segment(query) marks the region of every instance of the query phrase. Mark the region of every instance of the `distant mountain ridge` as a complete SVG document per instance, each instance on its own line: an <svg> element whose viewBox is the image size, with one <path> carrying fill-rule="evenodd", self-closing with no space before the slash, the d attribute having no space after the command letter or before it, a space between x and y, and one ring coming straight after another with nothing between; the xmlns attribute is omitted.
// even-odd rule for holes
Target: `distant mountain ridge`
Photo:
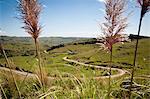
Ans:
<svg viewBox="0 0 150 99"><path fill-rule="evenodd" d="M69 43L77 41L89 39L89 38L75 37L40 37L39 39L41 44L48 45L48 46L52 46L60 44ZM33 42L33 41L31 37L18 37L4 36L0 36L0 41L4 43L17 43L18 42L32 44Z"/></svg>

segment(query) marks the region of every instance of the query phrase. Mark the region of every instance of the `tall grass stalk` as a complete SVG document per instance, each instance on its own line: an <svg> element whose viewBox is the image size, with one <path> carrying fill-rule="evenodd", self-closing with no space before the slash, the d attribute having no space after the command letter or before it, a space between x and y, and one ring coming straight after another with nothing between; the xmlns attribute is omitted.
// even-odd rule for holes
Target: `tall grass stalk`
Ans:
<svg viewBox="0 0 150 99"><path fill-rule="evenodd" d="M40 78L42 85L43 89L44 88L44 84L42 74L43 76L42 71L42 62L40 53L39 42L39 35L41 31L41 26L39 24L39 18L41 10L41 4L37 1L39 0L19 0L18 5L19 3L18 9L20 13L21 19L23 21L24 25L23 27L28 34L30 34L34 41L35 45L36 55L38 59L38 63L40 74Z"/></svg>
<svg viewBox="0 0 150 99"><path fill-rule="evenodd" d="M2 44L0 42L0 49L2 52L4 56L6 63L9 68L10 72L11 75L16 88L16 89L18 93L18 95L21 99L21 93L18 86L15 78L12 71L10 61L9 63L9 59L8 59L4 49L3 48Z"/></svg>
<svg viewBox="0 0 150 99"><path fill-rule="evenodd" d="M8 99L4 90L1 84L0 83L0 87L5 99Z"/></svg>
<svg viewBox="0 0 150 99"><path fill-rule="evenodd" d="M112 51L113 47L112 46L112 49L110 51L110 62L109 67L110 65L109 72L109 80L108 85L109 83L108 90L108 96L106 97L109 97L111 90L111 74L112 62L112 57L113 51L112 53L113 49Z"/></svg>
<svg viewBox="0 0 150 99"><path fill-rule="evenodd" d="M112 59L113 51L112 53L113 49L113 45L119 42L121 42L125 40L125 36L122 34L127 26L127 17L123 17L123 14L125 11L126 2L123 0L106 0L105 3L105 11L106 13L105 18L106 22L102 24L101 28L104 35L104 36L97 39L101 41L99 42L103 42L103 44L101 44L101 46L108 50L110 54L110 62L108 63L110 63L109 67L110 65L109 74L109 78L108 85L109 83L108 90L108 98L110 98L111 86L111 67L113 66L111 66L113 58Z"/></svg>
<svg viewBox="0 0 150 99"><path fill-rule="evenodd" d="M44 86L44 82L42 70L42 62L40 52L39 44L38 39L34 39L36 48L36 54L38 58L38 62L40 74L40 78L41 80L42 86Z"/></svg>
<svg viewBox="0 0 150 99"><path fill-rule="evenodd" d="M134 74L134 72L136 67L136 63L138 48L139 38L141 29L142 21L145 14L149 11L150 11L150 0L137 0L138 4L139 3L141 10L140 18L138 30L138 35L137 35L135 48L134 55L133 64L131 74L131 78L129 92L129 99L131 99L132 83L134 79L133 80Z"/></svg>

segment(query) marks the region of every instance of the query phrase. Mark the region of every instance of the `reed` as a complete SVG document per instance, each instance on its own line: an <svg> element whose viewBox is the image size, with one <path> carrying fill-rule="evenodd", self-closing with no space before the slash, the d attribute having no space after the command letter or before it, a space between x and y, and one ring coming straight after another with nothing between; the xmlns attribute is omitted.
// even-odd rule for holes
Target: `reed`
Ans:
<svg viewBox="0 0 150 99"><path fill-rule="evenodd" d="M133 64L131 74L130 86L129 91L129 99L131 99L132 85L132 83L134 79L133 80L134 74L134 73L136 66L136 62L138 49L139 37L141 29L142 21L145 14L150 11L150 0L137 0L138 3L141 9L140 20L139 22L138 33L136 40L136 42L134 54Z"/></svg>
<svg viewBox="0 0 150 99"><path fill-rule="evenodd" d="M40 79L42 87L44 86L43 78L42 69L42 61L40 52L39 41L39 35L41 32L41 28L42 28L40 24L39 23L39 19L40 13L42 8L41 5L38 0L19 0L18 3L19 4L18 9L20 13L20 18L24 24L23 28L24 28L27 33L30 34L34 41L36 53L36 55L38 59L38 63L40 74Z"/></svg>
<svg viewBox="0 0 150 99"><path fill-rule="evenodd" d="M105 11L106 13L105 18L106 22L101 25L102 33L103 31L104 36L100 37L98 37L98 40L101 40L101 42L104 42L100 45L103 47L110 53L109 64L110 62L109 66L110 66L109 72L108 91L108 98L110 98L111 86L111 71L113 59L113 45L119 42L121 42L125 40L125 36L122 34L127 26L127 17L124 17L123 14L125 12L126 2L123 0L106 0L105 3Z"/></svg>

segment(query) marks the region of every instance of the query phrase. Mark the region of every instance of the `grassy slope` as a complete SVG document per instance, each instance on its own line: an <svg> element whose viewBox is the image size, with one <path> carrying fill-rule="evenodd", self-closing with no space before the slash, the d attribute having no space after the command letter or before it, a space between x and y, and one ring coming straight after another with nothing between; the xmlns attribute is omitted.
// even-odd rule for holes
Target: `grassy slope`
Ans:
<svg viewBox="0 0 150 99"><path fill-rule="evenodd" d="M101 48L97 45L93 44L94 45L68 45L62 48L59 48L51 51L47 54L42 54L43 58L45 61L46 66L47 70L51 76L57 76L65 72L70 73L76 76L82 76L82 74L86 75L87 76L96 76L101 75L101 71L97 71L85 68L78 66L69 66L69 67L62 64L68 64L61 59L65 56L69 56L69 58L77 60L83 62L94 62L90 64L102 64L106 62L108 62L109 54L101 50L98 49ZM52 86L60 86L64 88L62 92L55 94L57 95L59 99L66 98L74 97L74 99L79 98L89 98L93 97L98 98L96 97L102 98L105 94L106 96L107 92L106 79L105 81L104 79L102 84L101 81L90 80L86 80L82 82L82 86L79 86L78 83L66 80L60 80L56 81L51 81ZM141 67L136 70L136 76L141 75L150 75L149 71L150 71L150 43L150 39L144 39L140 41L138 55L138 66ZM132 64L133 58L134 49L135 42L131 42L129 43L125 43L124 45L120 44L115 45L114 47L113 54L113 58L114 64L118 64L118 62ZM16 56L10 58L16 66L29 70L34 71L37 66L37 62L34 56ZM123 77L120 78L122 79L118 78L112 81L112 89L114 92L118 92L114 90L119 90L121 81L125 78ZM146 85L150 85L149 79L145 80L137 79L137 82ZM73 55L68 55L67 51L70 50L77 52L77 54ZM0 58L0 63L4 63L4 59ZM130 67L129 65L125 65L119 64L121 66L126 67ZM8 44L4 45L9 48L10 49L11 49ZM24 46L22 43L17 46ZM18 47L13 45L14 49ZM67 77L67 74L62 75ZM32 44L33 48L35 47Z"/></svg>
<svg viewBox="0 0 150 99"><path fill-rule="evenodd" d="M104 63L107 63L109 58L109 53L106 53L106 51L100 50L100 49L99 45L93 44L94 45L89 44L85 45L80 44L78 45L68 45L62 48L55 49L49 52L49 54L47 54L43 53L43 58L45 62L45 65L47 69L50 74L48 75L56 75L51 72L55 71L53 70L61 70L64 72L70 72L70 73L74 72L74 67L67 66L63 65L67 63L62 60L62 59L64 56L68 56L73 59L86 63L86 62L90 62L91 64L100 65ZM131 67L130 64L132 64L133 60L134 49L135 42L131 42L123 44L118 44L114 46L113 53L113 60L114 64L116 64L125 68L129 68ZM150 61L150 39L141 39L139 43L139 48L138 52L137 63L138 69L136 70L136 74L141 75L150 75L149 71L150 69L150 65L149 67ZM37 62L34 56L15 56L17 57L13 57L9 58L15 63L15 65L25 69L33 71L37 66L36 64ZM71 50L73 51L78 53L74 55L68 55L67 51L69 50ZM92 69L87 70L84 68L85 69L81 69L83 67L79 68L84 72L88 72L87 73L88 76L91 72L89 71ZM10 46L6 45L5 46L11 49L14 49L10 47ZM95 75L99 75L102 73L99 73ZM1 59L2 62L5 60ZM16 46L17 48L17 43ZM24 46L23 44L22 46ZM15 47L14 45L13 47ZM75 72L74 74L76 74Z"/></svg>
<svg viewBox="0 0 150 99"><path fill-rule="evenodd" d="M107 62L108 62L109 57L109 53L104 52L106 51L100 50L100 49L99 45L70 45L66 47L53 50L54 52L56 51L61 52L65 52L69 49L74 51L78 53L78 54L71 56L70 57L70 58L75 59L82 62L95 62L91 64L101 64ZM131 67L130 64L132 65L133 61L135 41L127 43L123 44L120 44L114 45L113 54L113 60L114 64L116 64L121 66L125 68L125 67L129 68ZM150 39L142 39L141 41L140 39L138 50L137 65L138 69L136 70L136 74L143 75L150 75L150 56Z"/></svg>
<svg viewBox="0 0 150 99"><path fill-rule="evenodd" d="M34 43L32 39L33 38L27 37L14 37L4 36L0 36L0 42L2 42L4 47L6 51L8 56L13 56L24 55L28 54L26 55L30 55L34 54L35 50L34 52L35 48L34 47ZM40 40L40 46L42 50L48 49L50 47L56 45L70 43L77 41L87 40L86 39L88 38L84 38L70 37L42 37L38 40ZM0 56L1 58L1 53Z"/></svg>
<svg viewBox="0 0 150 99"><path fill-rule="evenodd" d="M85 68L81 66L76 67L69 65L64 61L61 59L67 55L67 50L70 48L64 47L67 48L65 52L63 53L58 53L61 51L55 51L57 52L52 51L48 54L46 54L42 52L43 62L44 60L44 67L45 65L47 72L48 70L48 75L53 76L58 76L57 72L65 73L64 74L64 76L67 76L67 73L74 74L72 75L79 76L100 76L103 72L105 70L93 70L90 68ZM30 38L17 38L16 41L14 39L16 38L5 38L4 41L6 41L4 45L4 48L12 51L12 50L18 54L17 57L15 54L13 57L9 57L9 58L13 63L11 64L14 64L14 68L16 66L32 72L36 72L34 71L38 68L37 64L37 61L33 54L33 56L19 56L22 55L22 51L27 51L34 50L34 46L30 40ZM61 40L60 39L64 42L70 42L80 40L86 40L82 38L55 38L57 39ZM5 61L2 57L0 60L2 64L5 64ZM46 41L49 38L40 38L43 40L42 43ZM59 42L57 41L58 42L53 42L55 43ZM12 44L13 42L13 46ZM45 47L44 49L46 49ZM114 73L116 73L115 71ZM10 53L11 55L11 52Z"/></svg>

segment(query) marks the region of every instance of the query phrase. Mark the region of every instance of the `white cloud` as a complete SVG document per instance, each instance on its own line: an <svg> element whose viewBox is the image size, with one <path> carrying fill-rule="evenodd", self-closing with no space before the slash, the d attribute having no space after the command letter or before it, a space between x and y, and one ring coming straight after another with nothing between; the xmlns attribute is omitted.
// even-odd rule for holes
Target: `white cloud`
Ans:
<svg viewBox="0 0 150 99"><path fill-rule="evenodd" d="M45 8L47 8L47 6L45 5L42 6Z"/></svg>
<svg viewBox="0 0 150 99"><path fill-rule="evenodd" d="M105 2L105 0L97 0L100 2Z"/></svg>
<svg viewBox="0 0 150 99"><path fill-rule="evenodd" d="M105 9L100 8L99 10L104 13L102 14L105 14Z"/></svg>
<svg viewBox="0 0 150 99"><path fill-rule="evenodd" d="M7 33L0 28L0 36L5 34Z"/></svg>

